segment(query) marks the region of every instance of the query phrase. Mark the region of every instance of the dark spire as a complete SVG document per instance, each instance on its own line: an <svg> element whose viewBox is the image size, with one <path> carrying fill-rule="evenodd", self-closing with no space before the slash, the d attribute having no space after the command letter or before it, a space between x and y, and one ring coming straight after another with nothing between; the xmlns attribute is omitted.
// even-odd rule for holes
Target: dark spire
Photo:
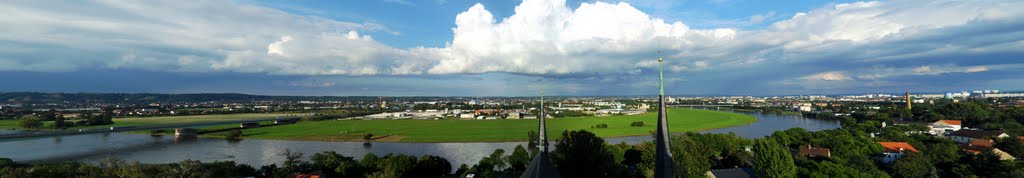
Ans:
<svg viewBox="0 0 1024 178"><path fill-rule="evenodd" d="M658 100L659 104L656 137L655 174L655 178L666 178L675 177L674 170L674 162L670 150L670 136L668 127L667 118L666 105L664 97L664 89L662 69L662 63L663 59L659 56L659 95ZM659 51L660 56L661 51Z"/></svg>
<svg viewBox="0 0 1024 178"><path fill-rule="evenodd" d="M544 104L544 96L542 91L540 94L540 116L541 114L539 121L539 134L540 140L539 138L540 143L539 143L542 148L543 153L544 152L548 152L548 141L546 135L546 116Z"/></svg>
<svg viewBox="0 0 1024 178"><path fill-rule="evenodd" d="M543 96L543 92L541 92L541 102L539 124L539 146L541 147L540 152L534 158L527 167L527 168L521 176L521 178L559 178L561 177L550 161L548 155L548 141L546 135L546 122L545 124L546 117Z"/></svg>

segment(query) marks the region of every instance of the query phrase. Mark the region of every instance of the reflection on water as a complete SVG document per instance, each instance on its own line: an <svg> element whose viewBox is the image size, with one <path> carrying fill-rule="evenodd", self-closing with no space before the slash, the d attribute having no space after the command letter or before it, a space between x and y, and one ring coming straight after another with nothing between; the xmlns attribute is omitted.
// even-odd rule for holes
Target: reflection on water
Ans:
<svg viewBox="0 0 1024 178"><path fill-rule="evenodd" d="M472 165L498 148L509 152L517 145L527 146L525 142L471 143L374 143L369 147L360 142L330 142L263 140L247 139L239 141L228 141L221 139L209 139L203 138L184 140L176 139L172 136L156 137L138 134L95 134L5 142L0 142L0 157L8 157L20 162L73 161L94 162L111 157L148 163L166 163L189 159L207 162L218 161L232 161L252 165L257 168L262 165L281 164L285 158L280 154L286 149L304 153L308 156L325 151L333 151L360 159L365 153L373 153L381 156L390 153L413 155L436 155L448 159L456 169L460 164ZM747 138L759 138L770 134L775 131L798 127L813 131L838 128L839 122L808 119L798 116L792 116L756 113L746 113L759 118L758 122L744 126L704 131L701 133L723 133L732 132ZM649 140L649 135L636 137L606 138L609 143L627 142L633 144Z"/></svg>
<svg viewBox="0 0 1024 178"><path fill-rule="evenodd" d="M797 115L766 114L757 112L742 112L758 118L757 122L748 125L702 131L699 133L734 133L744 138L753 139L761 138L770 135L775 131L786 130L792 128L800 127L810 131L815 131L839 128L841 126L839 121L835 121L812 119ZM606 142L614 144L624 142L631 144L635 144L653 140L652 136L635 136L633 137L606 138ZM670 117L669 122L672 122Z"/></svg>

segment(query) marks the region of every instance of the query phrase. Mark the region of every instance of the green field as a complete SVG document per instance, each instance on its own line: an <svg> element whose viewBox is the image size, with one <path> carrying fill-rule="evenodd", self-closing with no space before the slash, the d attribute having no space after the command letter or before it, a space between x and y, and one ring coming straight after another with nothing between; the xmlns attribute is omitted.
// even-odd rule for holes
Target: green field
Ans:
<svg viewBox="0 0 1024 178"><path fill-rule="evenodd" d="M13 129L17 128L17 120L0 120L0 129Z"/></svg>
<svg viewBox="0 0 1024 178"><path fill-rule="evenodd" d="M231 114L209 115L177 116L145 117L113 118L114 124L110 125L89 126L83 127L73 127L76 128L99 128L117 126L130 126L141 125L164 124L186 123L195 122L220 121L233 120L258 119L271 118L279 116L285 116L291 114L281 113L257 113L253 114ZM0 120L0 129L17 129L17 120Z"/></svg>
<svg viewBox="0 0 1024 178"><path fill-rule="evenodd" d="M511 141L526 141L528 130L537 130L537 120L533 119L525 120L357 120L302 122L295 124L244 130L244 138L265 139L329 141L362 141L362 136L368 133L376 134L375 141L402 142L488 142ZM639 115L623 116L569 118L548 120L548 134L550 139L558 139L562 130L588 130L602 137L614 137L648 135L656 128L656 113L648 113ZM669 109L669 126L672 132L680 132L695 131L743 125L755 122L756 118L744 114L714 111L689 109ZM634 127L629 124L635 121L642 121L646 124L641 127ZM601 123L607 124L609 128L590 128Z"/></svg>

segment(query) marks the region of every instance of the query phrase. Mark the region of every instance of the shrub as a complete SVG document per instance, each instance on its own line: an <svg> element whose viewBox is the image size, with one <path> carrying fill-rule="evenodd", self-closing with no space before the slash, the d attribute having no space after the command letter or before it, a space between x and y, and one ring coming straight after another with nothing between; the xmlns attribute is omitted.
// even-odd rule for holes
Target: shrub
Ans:
<svg viewBox="0 0 1024 178"><path fill-rule="evenodd" d="M239 140L242 135L242 131L238 129L234 129L234 130L229 131L226 137L225 138L229 140Z"/></svg>
<svg viewBox="0 0 1024 178"><path fill-rule="evenodd" d="M365 140L368 141L372 140L372 139L374 135L371 133L369 133L363 136L364 141Z"/></svg>
<svg viewBox="0 0 1024 178"><path fill-rule="evenodd" d="M634 121L636 122L632 122L630 125L630 126L637 127L641 127L645 125L643 121Z"/></svg>

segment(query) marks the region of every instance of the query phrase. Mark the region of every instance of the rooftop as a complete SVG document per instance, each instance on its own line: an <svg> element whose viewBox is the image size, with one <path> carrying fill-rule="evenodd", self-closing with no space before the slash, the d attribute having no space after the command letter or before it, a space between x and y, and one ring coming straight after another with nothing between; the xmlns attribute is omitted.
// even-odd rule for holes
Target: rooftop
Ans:
<svg viewBox="0 0 1024 178"><path fill-rule="evenodd" d="M1004 134L1005 133L1001 131L989 130L978 130L962 129L964 130L959 130L952 133L950 135L959 136L973 138L977 139L990 138L994 138Z"/></svg>
<svg viewBox="0 0 1024 178"><path fill-rule="evenodd" d="M942 122L947 124L950 125L962 125L961 122L961 120L940 120L937 122Z"/></svg>
<svg viewBox="0 0 1024 178"><path fill-rule="evenodd" d="M906 142L877 142L882 146L883 146L885 152L896 153L901 153L905 150L909 150L915 152L919 152L917 149L910 145Z"/></svg>

